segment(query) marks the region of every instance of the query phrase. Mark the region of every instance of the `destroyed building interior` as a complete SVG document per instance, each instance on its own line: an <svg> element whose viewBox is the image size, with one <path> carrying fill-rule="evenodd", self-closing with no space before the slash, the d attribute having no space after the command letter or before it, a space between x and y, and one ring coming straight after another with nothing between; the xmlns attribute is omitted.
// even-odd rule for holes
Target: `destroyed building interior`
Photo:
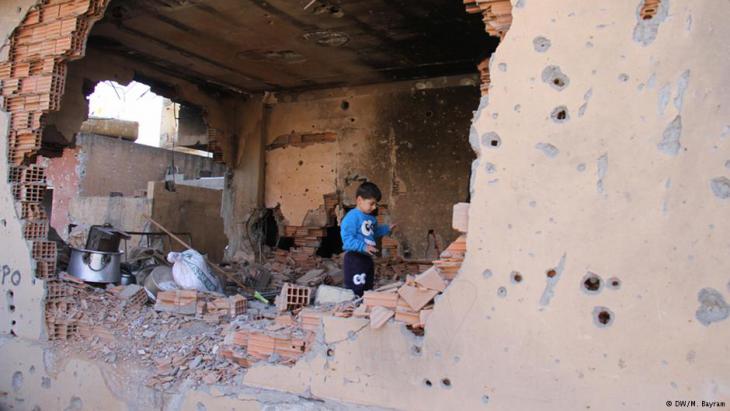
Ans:
<svg viewBox="0 0 730 411"><path fill-rule="evenodd" d="M0 338L0 410L434 409L565 410L663 409L683 399L722 408L730 401L730 153L730 115L728 2L664 0L424 0L0 0L0 154ZM360 297L347 287L341 226L345 214L358 207L357 187L374 182L383 194L374 213L378 226L398 226L376 243L373 286ZM110 100L138 118L113 114Z"/></svg>

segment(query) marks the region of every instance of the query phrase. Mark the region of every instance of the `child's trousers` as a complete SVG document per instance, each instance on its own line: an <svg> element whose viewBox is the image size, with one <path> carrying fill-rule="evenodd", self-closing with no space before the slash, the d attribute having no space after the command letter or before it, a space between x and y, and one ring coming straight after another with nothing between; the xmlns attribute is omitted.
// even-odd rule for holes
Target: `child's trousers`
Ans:
<svg viewBox="0 0 730 411"><path fill-rule="evenodd" d="M345 253L343 265L345 287L352 290L358 296L362 296L364 291L372 289L374 284L374 264L373 259L369 256L361 253L349 251Z"/></svg>

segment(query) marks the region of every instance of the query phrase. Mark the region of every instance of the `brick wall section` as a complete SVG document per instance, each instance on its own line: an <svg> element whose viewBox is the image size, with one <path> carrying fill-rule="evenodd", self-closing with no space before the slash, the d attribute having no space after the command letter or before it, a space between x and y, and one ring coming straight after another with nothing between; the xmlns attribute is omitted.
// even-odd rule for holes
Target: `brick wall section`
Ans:
<svg viewBox="0 0 730 411"><path fill-rule="evenodd" d="M36 278L48 278L55 275L55 245L47 242L48 219L41 206L46 186L45 169L37 165L32 165L35 154L41 148L42 140L43 117L48 112L58 110L64 89L67 61L81 58L85 51L85 43L93 23L102 17L109 0L43 0L31 10L9 39L9 60L0 64L0 94L2 98L2 108L10 114L10 124L7 160L11 164L9 179L16 201L20 203L21 219L26 219L24 232L26 239L33 241L33 257L36 261Z"/></svg>

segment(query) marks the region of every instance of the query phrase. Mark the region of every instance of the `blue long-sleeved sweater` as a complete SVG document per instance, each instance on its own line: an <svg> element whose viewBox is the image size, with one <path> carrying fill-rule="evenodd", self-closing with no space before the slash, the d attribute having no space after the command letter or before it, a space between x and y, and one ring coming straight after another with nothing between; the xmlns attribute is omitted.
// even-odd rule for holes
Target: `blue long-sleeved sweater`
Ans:
<svg viewBox="0 0 730 411"><path fill-rule="evenodd" d="M390 230L387 225L379 226L375 217L364 213L358 209L354 208L348 212L341 222L341 235L343 243L343 250L348 251L352 251L367 254L367 245L376 245L375 239L389 234Z"/></svg>

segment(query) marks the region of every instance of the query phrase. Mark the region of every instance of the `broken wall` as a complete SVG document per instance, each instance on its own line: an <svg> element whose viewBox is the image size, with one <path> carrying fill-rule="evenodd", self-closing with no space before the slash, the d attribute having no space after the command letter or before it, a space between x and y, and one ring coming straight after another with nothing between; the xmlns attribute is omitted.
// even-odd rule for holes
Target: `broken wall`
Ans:
<svg viewBox="0 0 730 411"><path fill-rule="evenodd" d="M300 226L308 212L323 205L323 195L340 190L344 204L354 207L356 187L365 180L375 182L384 194L382 202L387 205L393 221L399 223L400 231L396 237L403 242L408 257L423 258L427 243L427 232L432 229L449 243L456 237L451 229L451 208L453 204L467 199L470 163L473 157L468 145L468 132L472 111L478 102L477 79L472 76L455 76L359 87L277 94L277 103L272 106L267 135L265 187L266 207L280 206L288 225ZM301 137L303 143L291 143ZM318 141L309 144L308 139Z"/></svg>
<svg viewBox="0 0 730 411"><path fill-rule="evenodd" d="M250 369L243 384L287 390L308 398L330 398L399 409L485 409L598 410L666 408L666 402L681 399L730 402L727 314L730 230L725 180L728 176L728 89L726 80L730 5L712 0L685 2L663 0L656 20L641 23L638 0L609 2L570 0L556 2L515 1L514 22L492 60L492 86L475 117L473 147L478 150L469 223L467 262L430 314L424 339L409 339L407 331L392 322L373 332L364 321L328 317L323 327L324 344L291 367L265 365ZM102 392L106 408L124 408L142 396L136 379L111 392L88 362L70 362L47 389L42 388L40 352L30 340L18 337L3 345L1 390L14 396L1 402L56 404L75 400L98 409ZM10 189L1 179L0 218L7 219L0 261L12 263L24 276L16 290L16 315L10 317L4 303L0 317L18 319L30 332L21 334L34 339L40 324L30 264L17 219L11 210ZM169 402L182 409L243 408L253 403L249 395L239 396L237 387L228 392L222 389L183 391ZM557 65L570 83L557 89L542 80L542 71ZM24 372L33 364L40 372L16 389L12 383L15 372ZM587 270L602 277L596 293L582 288ZM523 281L511 283L510 272L520 271ZM618 285L606 281L616 276Z"/></svg>

